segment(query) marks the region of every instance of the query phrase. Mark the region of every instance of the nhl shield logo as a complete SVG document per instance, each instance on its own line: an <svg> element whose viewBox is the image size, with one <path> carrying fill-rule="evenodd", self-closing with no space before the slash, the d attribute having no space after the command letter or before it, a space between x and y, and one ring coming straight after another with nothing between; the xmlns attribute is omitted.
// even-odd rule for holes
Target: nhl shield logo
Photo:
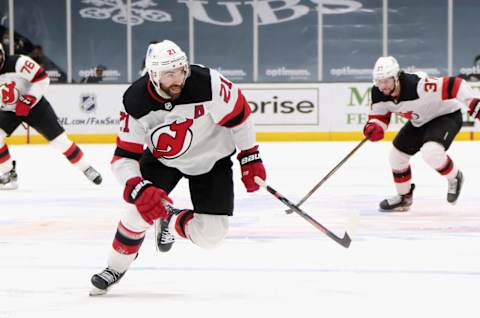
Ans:
<svg viewBox="0 0 480 318"><path fill-rule="evenodd" d="M90 113L95 111L97 106L96 99L96 95L94 94L89 93L87 94L82 94L80 97L80 106L81 110L87 113Z"/></svg>
<svg viewBox="0 0 480 318"><path fill-rule="evenodd" d="M167 110L171 110L173 107L172 103L170 102L168 102L164 104L165 109Z"/></svg>

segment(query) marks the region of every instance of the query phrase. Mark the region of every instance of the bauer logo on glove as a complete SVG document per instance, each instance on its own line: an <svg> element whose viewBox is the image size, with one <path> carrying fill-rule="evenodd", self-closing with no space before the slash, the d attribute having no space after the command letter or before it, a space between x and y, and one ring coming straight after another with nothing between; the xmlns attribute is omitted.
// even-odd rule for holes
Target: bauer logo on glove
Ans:
<svg viewBox="0 0 480 318"><path fill-rule="evenodd" d="M238 154L237 159L239 160L241 169L242 176L242 180L248 192L253 192L259 190L259 185L254 181L254 177L257 176L264 180L266 179L266 172L259 154L258 150L258 146L242 151Z"/></svg>
<svg viewBox="0 0 480 318"><path fill-rule="evenodd" d="M244 165L251 162L257 161L261 161L260 157L258 152L253 154L252 154L245 157L241 158L240 164L243 165Z"/></svg>

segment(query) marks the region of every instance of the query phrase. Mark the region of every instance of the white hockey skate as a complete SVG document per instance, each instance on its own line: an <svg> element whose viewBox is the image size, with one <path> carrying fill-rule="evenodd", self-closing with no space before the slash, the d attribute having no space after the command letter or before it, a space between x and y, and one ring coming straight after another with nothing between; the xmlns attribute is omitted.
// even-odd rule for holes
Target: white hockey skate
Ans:
<svg viewBox="0 0 480 318"><path fill-rule="evenodd" d="M452 181L448 180L448 186L447 201L453 205L455 204L460 194L464 180L463 173L459 170L456 176Z"/></svg>
<svg viewBox="0 0 480 318"><path fill-rule="evenodd" d="M0 190L14 190L18 188L18 176L16 172L16 163L14 160L12 163L13 166L11 170L5 173L0 175Z"/></svg>

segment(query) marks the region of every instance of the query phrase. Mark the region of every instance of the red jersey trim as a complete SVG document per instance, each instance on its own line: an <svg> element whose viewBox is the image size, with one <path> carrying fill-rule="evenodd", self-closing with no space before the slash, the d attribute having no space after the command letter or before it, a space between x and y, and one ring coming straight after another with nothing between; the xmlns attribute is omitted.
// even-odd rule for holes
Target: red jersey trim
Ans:
<svg viewBox="0 0 480 318"><path fill-rule="evenodd" d="M158 95L153 87L153 84L149 79L147 85L147 90L153 99L161 103L165 103L166 102L163 98Z"/></svg>
<svg viewBox="0 0 480 318"><path fill-rule="evenodd" d="M446 100L456 98L461 84L462 83L462 79L458 77L443 77L442 88L442 100Z"/></svg>
<svg viewBox="0 0 480 318"><path fill-rule="evenodd" d="M118 136L117 139L116 143L118 147L124 150L126 150L130 152L138 154L142 154L144 150L143 146L145 146L143 144L139 144L125 141L122 141Z"/></svg>
<svg viewBox="0 0 480 318"><path fill-rule="evenodd" d="M226 126L227 127L232 128L241 124L246 120L251 113L251 110L249 104L240 90L238 90L238 95L237 100L233 109L230 113L226 115L220 120L218 124L222 126Z"/></svg>
<svg viewBox="0 0 480 318"><path fill-rule="evenodd" d="M39 69L31 80L30 82L33 83L38 82L47 78L48 78L48 73L47 75L42 67L39 68Z"/></svg>
<svg viewBox="0 0 480 318"><path fill-rule="evenodd" d="M391 116L391 112L389 112L385 115L370 115L368 116L368 120L375 119L380 121L386 124L387 125L389 124Z"/></svg>

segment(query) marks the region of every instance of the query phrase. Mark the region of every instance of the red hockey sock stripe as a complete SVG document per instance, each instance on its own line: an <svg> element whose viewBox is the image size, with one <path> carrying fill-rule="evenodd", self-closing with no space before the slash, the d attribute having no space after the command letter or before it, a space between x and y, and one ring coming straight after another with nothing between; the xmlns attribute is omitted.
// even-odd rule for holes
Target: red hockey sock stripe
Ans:
<svg viewBox="0 0 480 318"><path fill-rule="evenodd" d="M145 231L140 232L136 232L131 230L124 226L122 222L119 222L117 229L120 233L125 236L134 239L139 239L145 236Z"/></svg>
<svg viewBox="0 0 480 318"><path fill-rule="evenodd" d="M118 252L122 254L129 255L137 253L141 246L145 237L145 232L135 232L128 229L120 222L118 226L112 246Z"/></svg>
<svg viewBox="0 0 480 318"><path fill-rule="evenodd" d="M4 163L5 162L11 158L10 153L9 155L9 150L7 146L8 145L4 145L4 146L0 148L0 164Z"/></svg>
<svg viewBox="0 0 480 318"><path fill-rule="evenodd" d="M65 152L63 153L69 161L73 164L77 163L83 156L83 153L81 149L74 143L73 142L69 149Z"/></svg>
<svg viewBox="0 0 480 318"><path fill-rule="evenodd" d="M191 210L184 210L178 214L175 225L175 228L177 232L181 237L186 238L185 227L188 222L193 218L194 214L195 213Z"/></svg>
<svg viewBox="0 0 480 318"><path fill-rule="evenodd" d="M406 170L402 171L392 171L395 183L402 183L407 182L411 180L411 169L409 165L408 168Z"/></svg>
<svg viewBox="0 0 480 318"><path fill-rule="evenodd" d="M447 159L444 165L436 170L442 175L446 175L450 173L453 170L454 166L453 162L449 156L447 154Z"/></svg>

